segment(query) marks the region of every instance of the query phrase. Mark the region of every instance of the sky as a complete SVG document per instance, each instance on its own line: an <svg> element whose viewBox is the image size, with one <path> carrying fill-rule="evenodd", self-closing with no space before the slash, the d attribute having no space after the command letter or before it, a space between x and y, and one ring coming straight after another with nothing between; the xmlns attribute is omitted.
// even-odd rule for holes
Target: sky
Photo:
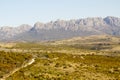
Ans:
<svg viewBox="0 0 120 80"><path fill-rule="evenodd" d="M75 19L91 17L102 17L111 16L120 17L120 0L0 0L0 26L14 26L12 27L18 26L22 24L27 24L34 25L34 23L40 21L38 22L43 22L45 23L50 21L54 21L58 19L67 20L71 19Z"/></svg>

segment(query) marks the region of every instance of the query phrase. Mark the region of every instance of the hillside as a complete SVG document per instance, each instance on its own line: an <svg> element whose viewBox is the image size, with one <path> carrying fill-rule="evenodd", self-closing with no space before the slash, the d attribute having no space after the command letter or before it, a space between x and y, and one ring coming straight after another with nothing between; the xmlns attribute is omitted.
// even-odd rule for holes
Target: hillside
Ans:
<svg viewBox="0 0 120 80"><path fill-rule="evenodd" d="M26 24L16 27L0 27L0 41L42 41L57 40L66 39L74 37L82 36L97 35L107 35L120 36L120 18L116 17L107 16L109 17L102 18L100 17L88 18L72 20L67 20L69 21L62 20L52 21L47 23L43 23L39 22L35 23L34 26L29 26L31 25Z"/></svg>
<svg viewBox="0 0 120 80"><path fill-rule="evenodd" d="M7 80L52 80L50 79L57 80L102 80L119 80L120 78L119 73L120 75L120 63L119 65L120 59L120 37L111 36L105 35L91 35L93 36L81 37L76 37L69 39L61 40L57 41L53 41L33 42L5 43L1 43L0 54L1 61L0 64L0 76L2 80L6 79ZM10 46L7 45L9 44Z"/></svg>

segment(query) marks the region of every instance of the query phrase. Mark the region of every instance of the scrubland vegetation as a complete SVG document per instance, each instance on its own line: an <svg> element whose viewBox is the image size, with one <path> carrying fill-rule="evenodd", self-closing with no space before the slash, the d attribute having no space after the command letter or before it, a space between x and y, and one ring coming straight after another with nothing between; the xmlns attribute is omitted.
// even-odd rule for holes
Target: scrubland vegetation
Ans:
<svg viewBox="0 0 120 80"><path fill-rule="evenodd" d="M0 77L1 79L4 75L9 73L13 70L19 67L29 61L32 57L32 55L26 53L26 54L19 53L13 52L8 52L0 51Z"/></svg>
<svg viewBox="0 0 120 80"><path fill-rule="evenodd" d="M42 53L36 53L40 55L41 56L37 57L35 63L27 67L22 69L14 74L8 78L6 79L9 80L102 80L115 80L120 79L120 75L119 77L120 71L120 67L119 61L120 63L120 57L112 57L104 56L86 55L77 55L56 53L46 53L40 54Z"/></svg>
<svg viewBox="0 0 120 80"><path fill-rule="evenodd" d="M1 78L4 74L8 73L16 68L21 66L26 63L33 57L35 58L35 62L17 71L13 74L6 78L6 80L120 80L120 52L119 48L120 48L119 42L119 38L109 39L105 37L104 37L102 39L97 38L96 40L91 38L90 38L83 40L79 39L73 40L67 40L61 41L49 42L25 43L18 43L10 48L9 48L11 52L5 52L1 51L0 58L1 59L0 66L0 74ZM12 49L16 49L16 51L12 51ZM20 50L23 52L22 53L18 51Z"/></svg>

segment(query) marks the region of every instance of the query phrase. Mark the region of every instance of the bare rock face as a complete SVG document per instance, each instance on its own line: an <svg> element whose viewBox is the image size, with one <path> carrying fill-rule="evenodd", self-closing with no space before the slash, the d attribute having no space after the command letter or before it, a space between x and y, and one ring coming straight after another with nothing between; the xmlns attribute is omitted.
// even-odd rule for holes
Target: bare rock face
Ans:
<svg viewBox="0 0 120 80"><path fill-rule="evenodd" d="M33 27L29 25L25 24L22 25L18 27L0 27L0 38L1 36L0 40L7 40L7 41L11 40L15 41L13 40L19 40L32 41L49 40L56 40L68 38L79 36L97 35L102 34L106 34L111 35L120 36L120 18L108 16L109 17L102 18L100 17L88 18L73 20L75 19L66 21L64 20L57 20L53 22L53 21L47 23L43 23L39 22L35 23Z"/></svg>
<svg viewBox="0 0 120 80"><path fill-rule="evenodd" d="M111 17L109 16L105 18L104 19L104 20L107 24L112 26L112 27L116 26L120 26L120 18L115 17Z"/></svg>
<svg viewBox="0 0 120 80"><path fill-rule="evenodd" d="M34 28L37 29L41 29L45 28L44 24L40 22L38 22L34 24Z"/></svg>
<svg viewBox="0 0 120 80"><path fill-rule="evenodd" d="M9 26L0 27L0 38L1 36L0 40L7 40L8 38L8 41L11 37L12 38L17 35L23 33L27 31L31 28L31 26L26 24L22 24L24 25L21 25L17 27L7 27Z"/></svg>

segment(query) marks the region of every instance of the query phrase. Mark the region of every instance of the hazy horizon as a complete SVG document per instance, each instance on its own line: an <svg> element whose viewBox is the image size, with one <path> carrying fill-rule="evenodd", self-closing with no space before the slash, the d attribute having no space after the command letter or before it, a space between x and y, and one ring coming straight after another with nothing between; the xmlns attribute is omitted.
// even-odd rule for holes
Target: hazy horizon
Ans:
<svg viewBox="0 0 120 80"><path fill-rule="evenodd" d="M14 0L6 1L8 0L3 0L1 1L0 2L0 12L1 10L0 19L0 27L3 26L11 26L15 27L20 25L23 24L28 24L32 25L37 21L45 23L50 21L54 21L58 19L63 20L77 19L81 18L94 17L102 17L111 16L120 17L119 15L120 13L119 9L120 5L119 6L120 1L118 0L98 0L90 0L92 1L84 0L70 0L72 1L66 0L59 0L61 1L51 0L52 1L46 0L43 1L39 0L22 0L18 1Z"/></svg>
<svg viewBox="0 0 120 80"><path fill-rule="evenodd" d="M27 25L34 26L35 24L35 23L39 22L45 24L51 22L51 21L54 22L58 20L70 21L71 20L83 19L92 18L102 18L111 17L115 17L117 16L104 16L106 17L96 16L97 17L94 16L92 17L87 17L77 18L65 19L57 19L44 22L46 21L41 22L43 21L37 21L32 24L26 23L22 23L18 25L8 25L0 26L1 27L18 27L22 25ZM120 17L118 17L116 18L120 18Z"/></svg>

